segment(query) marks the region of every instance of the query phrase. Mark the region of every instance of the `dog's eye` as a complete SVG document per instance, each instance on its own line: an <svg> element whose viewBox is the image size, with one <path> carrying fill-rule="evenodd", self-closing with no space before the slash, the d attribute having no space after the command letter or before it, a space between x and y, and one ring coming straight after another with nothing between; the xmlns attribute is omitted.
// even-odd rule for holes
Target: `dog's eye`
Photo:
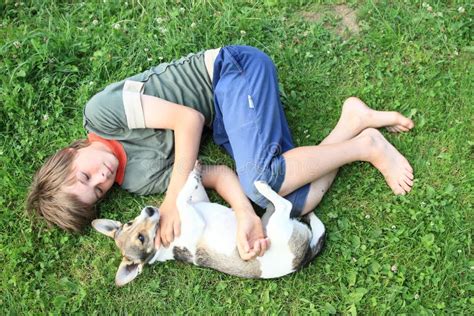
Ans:
<svg viewBox="0 0 474 316"><path fill-rule="evenodd" d="M145 239L143 235L141 234L139 234L137 238L139 239L142 244L143 244Z"/></svg>

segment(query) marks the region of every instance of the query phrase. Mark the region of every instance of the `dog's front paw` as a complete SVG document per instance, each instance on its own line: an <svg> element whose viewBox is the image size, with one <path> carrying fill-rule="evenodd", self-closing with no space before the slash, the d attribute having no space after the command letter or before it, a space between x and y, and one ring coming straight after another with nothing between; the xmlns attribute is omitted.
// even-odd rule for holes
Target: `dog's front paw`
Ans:
<svg viewBox="0 0 474 316"><path fill-rule="evenodd" d="M190 177L194 178L194 181L201 185L202 181L202 166L199 160L196 160L194 168L191 172L190 175Z"/></svg>
<svg viewBox="0 0 474 316"><path fill-rule="evenodd" d="M193 171L199 176L201 176L202 172L202 165L200 161L198 160L196 160Z"/></svg>

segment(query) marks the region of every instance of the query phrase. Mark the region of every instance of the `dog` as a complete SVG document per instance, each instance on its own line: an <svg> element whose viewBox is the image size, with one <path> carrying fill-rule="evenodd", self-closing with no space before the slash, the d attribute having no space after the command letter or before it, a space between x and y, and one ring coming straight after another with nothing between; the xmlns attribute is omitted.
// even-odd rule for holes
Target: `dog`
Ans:
<svg viewBox="0 0 474 316"><path fill-rule="evenodd" d="M152 206L146 206L134 220L125 224L107 219L97 219L92 222L92 226L101 233L114 239L123 257L117 272L115 281L117 286L123 286L137 277L144 265L171 260L179 260L199 266L211 268L228 274L246 278L277 278L299 270L308 264L321 251L325 238L325 227L313 212L303 217L306 224L290 217L292 204L272 190L266 182L256 181L254 184L257 190L271 202L262 218L262 223L271 242L271 246L263 256L247 261L241 260L237 248L237 223L235 215L231 209L216 203L211 203L202 184L200 164L197 162L177 198L177 205L181 222L181 234L166 248L162 246L155 248L154 241L159 225L159 209Z"/></svg>

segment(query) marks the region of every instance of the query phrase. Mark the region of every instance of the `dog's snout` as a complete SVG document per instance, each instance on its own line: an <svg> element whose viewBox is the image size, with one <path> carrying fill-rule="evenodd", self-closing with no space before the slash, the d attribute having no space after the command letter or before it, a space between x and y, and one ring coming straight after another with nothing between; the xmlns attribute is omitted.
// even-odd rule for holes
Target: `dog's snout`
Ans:
<svg viewBox="0 0 474 316"><path fill-rule="evenodd" d="M152 217L155 213L155 209L153 207L149 206L147 207L145 208L147 209L145 209L148 216Z"/></svg>

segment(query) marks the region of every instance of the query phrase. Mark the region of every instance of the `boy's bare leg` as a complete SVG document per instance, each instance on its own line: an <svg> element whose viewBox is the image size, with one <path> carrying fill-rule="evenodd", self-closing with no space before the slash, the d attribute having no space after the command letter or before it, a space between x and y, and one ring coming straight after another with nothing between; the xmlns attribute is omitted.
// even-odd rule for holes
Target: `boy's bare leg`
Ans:
<svg viewBox="0 0 474 316"><path fill-rule="evenodd" d="M395 112L376 111L369 108L358 98L351 97L344 102L342 113L340 118L336 126L330 134L322 141L320 145L327 145L334 144L352 139L363 130L370 127L385 127L392 132L408 131L414 126L413 122L399 113ZM383 137L383 136L375 131L368 131L360 136L371 139L369 147L378 147L378 155L385 156L387 159L375 159L372 163L385 171L381 171L396 194L403 194L411 189L413 175L411 168L405 158L398 153ZM305 214L312 210L321 200L323 196L332 183L337 173L338 167L312 182L303 213ZM397 168L387 168L387 165L391 166L398 164L407 168L410 172L400 174ZM279 193L285 195L291 192L285 190L292 190L291 186L283 186ZM291 152L290 157L290 167L298 167L299 162L295 165L296 160L291 160ZM288 159L285 152L284 156L287 161L287 170L294 174L288 167ZM300 169L306 170L305 167L300 165ZM299 153L305 155L306 150ZM395 160L389 164L386 161ZM315 164L313 159L310 163ZM403 180L400 184L398 180ZM310 146L314 148L319 146ZM402 178L396 178L397 175ZM288 175L285 180L289 179Z"/></svg>

